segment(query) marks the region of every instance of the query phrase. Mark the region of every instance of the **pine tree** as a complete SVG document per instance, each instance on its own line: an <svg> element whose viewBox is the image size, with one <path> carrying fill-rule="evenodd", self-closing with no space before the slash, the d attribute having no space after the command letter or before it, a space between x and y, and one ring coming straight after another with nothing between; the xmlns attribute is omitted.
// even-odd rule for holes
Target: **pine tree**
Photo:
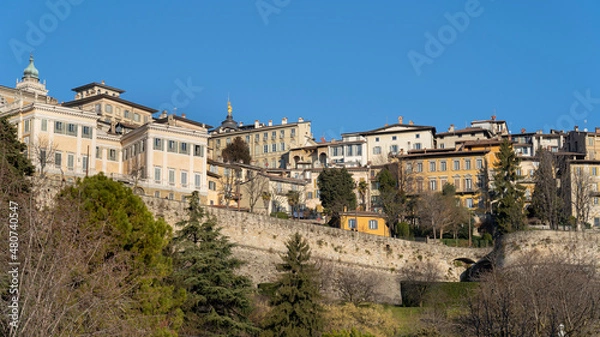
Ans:
<svg viewBox="0 0 600 337"><path fill-rule="evenodd" d="M297 337L305 337L320 336L323 328L322 309L320 302L321 296L317 283L318 271L314 264L310 262L311 256L310 247L300 234L296 233L286 242L287 252L281 256L283 263L277 266L277 270L282 273L276 285L276 291L270 303L274 306L266 321L265 330L261 336L268 337L276 336Z"/></svg>
<svg viewBox="0 0 600 337"><path fill-rule="evenodd" d="M509 233L524 228L524 188L519 182L522 178L517 171L521 162L513 150L511 143L505 139L501 144L499 152L496 155L497 161L494 167L495 172L494 174L493 189L498 199L496 212L495 213L499 234Z"/></svg>
<svg viewBox="0 0 600 337"><path fill-rule="evenodd" d="M186 300L183 306L185 316L182 333L186 335L219 336L251 336L257 334L259 330L251 324L248 318L251 308L251 303L248 297L252 291L252 287L250 279L244 276L236 275L235 271L242 265L242 261L232 256L232 249L234 245L230 243L227 237L222 235L215 218L207 215L200 206L198 192L194 192L190 198L189 219L176 224L181 229L173 240L174 272L173 276L175 284L186 290Z"/></svg>
<svg viewBox="0 0 600 337"><path fill-rule="evenodd" d="M344 168L340 169L324 169L319 176L317 180L320 195L319 197L322 205L332 217L331 224L339 228L339 214L344 211L345 206L349 210L354 210L356 207L356 194L354 193L355 183L350 173Z"/></svg>
<svg viewBox="0 0 600 337"><path fill-rule="evenodd" d="M15 127L10 123L6 117L0 118L0 169L8 171L2 171L2 174L11 175L16 179L9 179L4 185L3 191L11 190L12 194L20 191L25 192L29 191L31 185L23 177L33 175L35 169L31 162L24 154L27 149L26 145L18 140L17 131Z"/></svg>

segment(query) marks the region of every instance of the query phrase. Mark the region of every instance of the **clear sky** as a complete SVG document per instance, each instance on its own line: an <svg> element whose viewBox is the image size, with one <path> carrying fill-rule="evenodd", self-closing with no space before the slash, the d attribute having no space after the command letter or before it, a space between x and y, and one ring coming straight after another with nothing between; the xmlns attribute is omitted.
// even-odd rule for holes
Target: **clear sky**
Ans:
<svg viewBox="0 0 600 337"><path fill-rule="evenodd" d="M436 126L438 132L445 131L451 123L464 128L471 120L489 119L495 110L498 119L506 120L512 132L571 128L575 125L592 129L600 123L600 1L508 1L502 0L412 1L220 0L191 1L55 0L4 1L1 13L0 84L13 86L27 64L29 52L33 50L36 65L52 96L64 102L74 98L71 88L95 81L127 90L123 98L158 109L177 107L177 113L214 126L219 124L227 114L227 96L232 100L234 120L251 123L255 120L281 122L281 118L311 120L314 138L339 138L341 133L367 130L395 123L400 115L416 124Z"/></svg>

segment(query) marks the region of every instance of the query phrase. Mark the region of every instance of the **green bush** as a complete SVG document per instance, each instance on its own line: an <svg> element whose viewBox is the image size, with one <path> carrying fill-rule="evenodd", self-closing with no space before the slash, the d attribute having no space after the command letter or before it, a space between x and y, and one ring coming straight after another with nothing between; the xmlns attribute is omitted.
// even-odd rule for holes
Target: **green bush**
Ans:
<svg viewBox="0 0 600 337"><path fill-rule="evenodd" d="M288 219L289 217L287 213L283 212L273 212L269 215L272 217L283 219Z"/></svg>
<svg viewBox="0 0 600 337"><path fill-rule="evenodd" d="M401 222L396 225L396 229L397 237L400 238L407 239L411 238L411 236L410 225L406 222Z"/></svg>
<svg viewBox="0 0 600 337"><path fill-rule="evenodd" d="M374 337L376 336L368 333L363 333L359 331L354 328L350 329L352 330L345 330L333 331L326 333L322 334L322 337Z"/></svg>

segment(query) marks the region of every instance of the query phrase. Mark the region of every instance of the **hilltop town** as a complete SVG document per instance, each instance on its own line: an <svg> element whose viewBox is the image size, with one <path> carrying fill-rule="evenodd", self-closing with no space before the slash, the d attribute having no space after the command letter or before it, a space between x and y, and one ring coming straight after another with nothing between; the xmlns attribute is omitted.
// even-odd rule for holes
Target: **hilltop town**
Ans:
<svg viewBox="0 0 600 337"><path fill-rule="evenodd" d="M340 139L313 139L311 122L302 118L244 122L235 120L232 105L228 101L222 124L213 126L167 111L161 111L123 98L125 91L100 81L74 87L74 100L61 103L49 95L45 83L41 81L33 57L15 87L0 86L0 117L7 117L18 128L18 138L28 146L27 154L39 173L57 184L74 182L78 178L101 173L130 185L138 195L182 201L194 191L199 191L201 204L267 214L277 213L323 221L323 211L317 179L323 170L329 168L345 168L355 181L356 209L346 209L347 216L342 218L341 228L386 236L391 235L382 213L384 207L378 186L378 173L384 168L411 173L408 195L419 195L426 192L441 192L446 184L452 184L461 205L470 211L478 225L492 209L496 200L481 191L490 186L495 160L502 141L508 140L519 160L517 174L524 189L525 208L531 203L534 190L534 175L539 164L538 150L543 149L561 159L562 167L556 167L554 176L566 200L564 212L574 218L578 227L600 227L600 208L597 191L600 162L600 129L551 130L547 133L522 129L517 132L508 129L508 122L494 116L473 122L465 128L425 126L399 116L395 124L387 124L375 129L342 134ZM251 159L247 162L224 160L222 151L238 138L247 145ZM539 218L532 217L532 224L544 225ZM582 191L590 198L575 200ZM585 184L575 177L585 174Z"/></svg>

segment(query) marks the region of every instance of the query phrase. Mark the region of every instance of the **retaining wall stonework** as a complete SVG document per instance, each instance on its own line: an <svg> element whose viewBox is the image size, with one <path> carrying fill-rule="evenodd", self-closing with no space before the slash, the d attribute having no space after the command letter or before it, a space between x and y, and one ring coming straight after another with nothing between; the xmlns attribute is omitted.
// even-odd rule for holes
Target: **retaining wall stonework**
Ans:
<svg viewBox="0 0 600 337"><path fill-rule="evenodd" d="M291 220L278 219L262 215L210 207L206 207L207 212L215 216L222 228L222 233L238 246L234 249L235 255L247 262L239 272L250 276L255 284L274 281L277 277L276 264L281 263L280 254L287 252L285 243L293 233L299 232L308 242L312 251L312 256L327 272L324 283L340 270L353 270L359 272L366 272L378 278L378 301L397 304L401 303L399 285L399 270L408 265L423 266L433 264L439 271L444 281L459 281L459 276L466 268L455 262L456 258L465 257L477 260L488 253L491 249L478 249L456 248L440 245L389 238L349 231ZM143 197L150 210L157 216L162 216L171 226L186 217L186 203L172 200ZM325 287L331 291L332 286L329 282Z"/></svg>

